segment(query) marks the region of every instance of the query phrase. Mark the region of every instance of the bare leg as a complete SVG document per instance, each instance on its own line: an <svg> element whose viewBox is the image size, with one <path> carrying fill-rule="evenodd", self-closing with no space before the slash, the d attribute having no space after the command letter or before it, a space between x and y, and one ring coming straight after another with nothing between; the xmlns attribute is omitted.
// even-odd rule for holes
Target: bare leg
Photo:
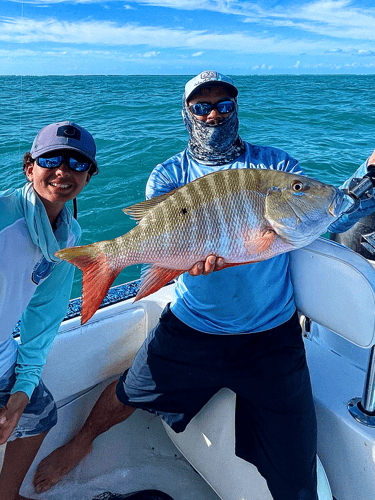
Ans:
<svg viewBox="0 0 375 500"><path fill-rule="evenodd" d="M136 409L122 404L118 399L116 393L116 386L119 381L114 381L105 389L94 406L80 431L65 445L57 449L44 459L40 463L34 478L34 484L36 492L40 493L48 490L75 467L92 449L92 444L95 438L115 425L127 419Z"/></svg>
<svg viewBox="0 0 375 500"><path fill-rule="evenodd" d="M19 490L24 478L32 463L47 433L43 433L35 436L17 439L8 443L6 447L2 469L0 475L0 491L2 500L28 500L23 497L19 496Z"/></svg>

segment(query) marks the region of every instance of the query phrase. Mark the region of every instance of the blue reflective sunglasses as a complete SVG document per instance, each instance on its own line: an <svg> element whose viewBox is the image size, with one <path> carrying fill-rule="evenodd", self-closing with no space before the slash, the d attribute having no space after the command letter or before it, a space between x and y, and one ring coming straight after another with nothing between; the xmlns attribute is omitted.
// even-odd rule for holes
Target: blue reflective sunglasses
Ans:
<svg viewBox="0 0 375 500"><path fill-rule="evenodd" d="M235 104L232 100L225 100L214 104L203 102L199 102L189 106L190 110L197 116L203 116L208 115L214 108L221 114L231 113L234 110Z"/></svg>
<svg viewBox="0 0 375 500"><path fill-rule="evenodd" d="M39 166L43 168L53 169L54 168L58 168L64 161L69 164L69 168L75 171L82 172L88 171L92 164L88 162L82 162L75 159L75 158L63 156L57 156L55 157L46 158L42 157L38 157L36 161Z"/></svg>

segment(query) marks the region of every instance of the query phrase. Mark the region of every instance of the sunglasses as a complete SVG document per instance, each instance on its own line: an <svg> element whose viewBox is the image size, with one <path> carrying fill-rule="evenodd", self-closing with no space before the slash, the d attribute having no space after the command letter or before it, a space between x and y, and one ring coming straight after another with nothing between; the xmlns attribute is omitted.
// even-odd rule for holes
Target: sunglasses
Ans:
<svg viewBox="0 0 375 500"><path fill-rule="evenodd" d="M225 100L214 104L203 102L199 102L189 106L190 110L197 116L203 116L208 115L214 108L221 114L231 113L235 107L235 103L230 100Z"/></svg>
<svg viewBox="0 0 375 500"><path fill-rule="evenodd" d="M65 161L69 166L69 168L75 171L82 172L88 171L91 166L91 162L82 162L75 159L75 158L63 156L52 157L46 158L42 157L38 157L36 161L40 167L49 169L58 168Z"/></svg>

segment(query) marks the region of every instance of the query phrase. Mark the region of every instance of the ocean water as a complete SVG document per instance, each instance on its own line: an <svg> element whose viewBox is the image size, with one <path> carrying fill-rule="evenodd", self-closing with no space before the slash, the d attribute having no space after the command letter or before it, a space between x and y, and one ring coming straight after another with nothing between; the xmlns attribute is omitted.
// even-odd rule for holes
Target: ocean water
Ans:
<svg viewBox="0 0 375 500"><path fill-rule="evenodd" d="M191 76L60 76L40 77L2 76L0 80L0 190L23 185L22 160L23 154L30 149L34 137L43 126L56 121L71 120L87 128L95 138L98 150L97 157L100 173L91 180L78 198L78 218L83 230L82 244L116 237L130 230L136 224L121 211L124 207L143 200L146 182L153 167L186 147L188 136L181 117L181 101L184 85ZM254 144L274 146L285 150L298 160L307 174L320 180L338 186L369 156L375 147L375 75L316 75L284 76L233 76L239 91L240 134L243 139ZM139 278L140 266L133 266L122 271L115 284ZM80 272L77 271L71 297L77 297L81 294Z"/></svg>

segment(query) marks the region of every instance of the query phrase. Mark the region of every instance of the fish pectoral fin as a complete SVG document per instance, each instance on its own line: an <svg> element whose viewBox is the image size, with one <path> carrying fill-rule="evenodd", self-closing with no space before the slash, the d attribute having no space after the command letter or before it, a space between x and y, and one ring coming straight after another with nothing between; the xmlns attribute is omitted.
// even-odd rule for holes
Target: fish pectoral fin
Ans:
<svg viewBox="0 0 375 500"><path fill-rule="evenodd" d="M275 232L271 229L265 229L261 234L254 238L250 239L244 240L244 245L247 250L250 254L256 254L261 252L267 249L271 245L274 240L275 236Z"/></svg>
<svg viewBox="0 0 375 500"><path fill-rule="evenodd" d="M184 270L169 269L156 266L152 266L144 274L140 288L135 298L134 302L139 300L155 292L171 281L176 278L180 275L186 271Z"/></svg>

